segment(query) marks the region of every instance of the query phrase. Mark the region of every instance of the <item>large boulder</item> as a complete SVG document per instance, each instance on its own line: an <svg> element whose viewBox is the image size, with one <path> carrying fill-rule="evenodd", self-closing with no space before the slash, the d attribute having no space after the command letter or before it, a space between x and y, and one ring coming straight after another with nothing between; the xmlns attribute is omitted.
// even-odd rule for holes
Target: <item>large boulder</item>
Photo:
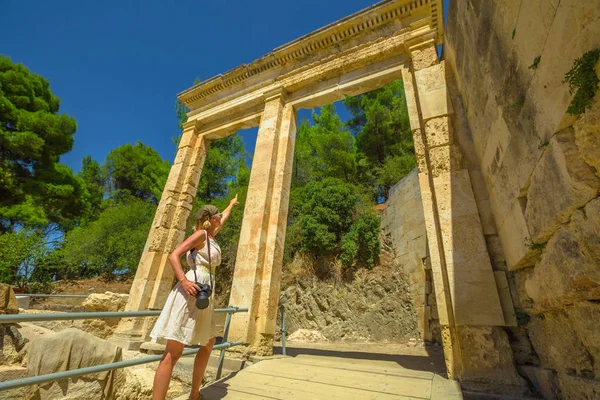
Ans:
<svg viewBox="0 0 600 400"><path fill-rule="evenodd" d="M131 367L123 370L125 377L124 383L115 394L115 400L144 400L152 398L153 381L155 374L156 363L152 364L148 364ZM167 398L172 399L185 393L190 394L191 372L187 375L185 383L177 375L177 366L180 366L182 359L177 365L169 385L169 389L167 393Z"/></svg>
<svg viewBox="0 0 600 400"><path fill-rule="evenodd" d="M122 349L109 342L75 328L69 328L58 333L46 334L35 339L31 342L27 367L29 376L36 376L121 361L122 357ZM115 399L115 393L124 385L125 375L122 370L115 370L101 372L80 377L47 383L30 387L29 399L43 400L48 399Z"/></svg>
<svg viewBox="0 0 600 400"><path fill-rule="evenodd" d="M593 375L593 360L590 353L586 348L584 340L579 334L589 334L592 329L585 329L578 332L579 328L574 328L573 323L581 323L578 319L584 316L593 316L588 310L582 309L573 311L571 318L562 310L551 311L533 317L527 325L532 344L540 359L541 367L554 370L560 373L570 374L574 373L585 376ZM594 321L587 321L588 324L594 325Z"/></svg>
<svg viewBox="0 0 600 400"><path fill-rule="evenodd" d="M99 293L90 294L83 303L86 312L116 312L123 311L129 298L129 294L121 294L109 292ZM109 338L113 333L120 321L119 319L91 319L78 321L75 325L81 329L103 339Z"/></svg>
<svg viewBox="0 0 600 400"><path fill-rule="evenodd" d="M22 337L17 328L18 324L0 324L0 365L8 365L17 363L21 361L23 357L23 350L27 341ZM0 314L18 314L19 309L15 294L11 286L6 284L0 284Z"/></svg>
<svg viewBox="0 0 600 400"><path fill-rule="evenodd" d="M8 365L18 363L22 361L24 354L24 349L27 342L22 336L17 328L18 324L0 324L0 365Z"/></svg>
<svg viewBox="0 0 600 400"><path fill-rule="evenodd" d="M19 311L18 303L14 291L10 285L0 283L0 314L17 314Z"/></svg>
<svg viewBox="0 0 600 400"><path fill-rule="evenodd" d="M574 212L569 223L562 226L546 245L540 260L535 267L532 273L526 276L525 287L526 294L532 307L536 311L543 311L555 309L586 300L600 300L600 234L600 197L591 201L584 207Z"/></svg>
<svg viewBox="0 0 600 400"><path fill-rule="evenodd" d="M0 365L0 382L5 382L25 378L27 373L26 368L20 366L6 365ZM22 400L26 398L27 392L27 387L18 388L9 390L5 390L0 393L0 398L4 400Z"/></svg>
<svg viewBox="0 0 600 400"><path fill-rule="evenodd" d="M123 311L130 295L126 294L121 294L109 292L108 291L104 293L94 293L89 295L83 303L86 312L114 312Z"/></svg>
<svg viewBox="0 0 600 400"><path fill-rule="evenodd" d="M573 125L575 134L575 141L583 158L587 164L594 167L596 175L600 178L600 93L597 93L594 101L590 107L579 118ZM596 67L597 74L600 75L600 63Z"/></svg>
<svg viewBox="0 0 600 400"><path fill-rule="evenodd" d="M596 197L600 188L600 178L594 174L595 169L584 161L575 142L575 136L571 127L558 133L551 139L547 148L544 152L530 178L531 182L527 194L527 203L525 213L532 242L537 243L545 243L563 224L568 222L574 212Z"/></svg>

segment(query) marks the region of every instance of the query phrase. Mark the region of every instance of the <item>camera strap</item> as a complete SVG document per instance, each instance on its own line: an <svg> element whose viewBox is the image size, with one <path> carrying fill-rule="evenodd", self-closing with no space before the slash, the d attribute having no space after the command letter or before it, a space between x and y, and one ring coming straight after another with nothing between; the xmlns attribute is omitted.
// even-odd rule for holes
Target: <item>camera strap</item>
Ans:
<svg viewBox="0 0 600 400"><path fill-rule="evenodd" d="M206 239L208 256L210 284L211 290L214 290L213 284L212 271L211 255L210 246L210 239L208 235L208 232L205 230ZM194 263L194 270L195 282L197 282L198 281L196 273L196 266L197 268L195 257L195 250L194 248L192 255L192 256Z"/></svg>
<svg viewBox="0 0 600 400"><path fill-rule="evenodd" d="M209 268L210 286L212 291L214 291L212 273L211 253L210 243L210 239L208 235L208 233L205 229L206 238L207 242L208 258L209 264Z"/></svg>

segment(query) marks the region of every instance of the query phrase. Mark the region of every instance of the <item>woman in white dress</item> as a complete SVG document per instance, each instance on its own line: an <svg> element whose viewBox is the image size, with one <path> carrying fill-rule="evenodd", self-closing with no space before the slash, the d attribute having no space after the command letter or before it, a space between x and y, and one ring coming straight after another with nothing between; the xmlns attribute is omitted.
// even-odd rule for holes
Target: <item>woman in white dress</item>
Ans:
<svg viewBox="0 0 600 400"><path fill-rule="evenodd" d="M166 348L155 375L152 400L165 400L173 368L180 357L185 345L201 345L200 349L195 357L190 400L197 400L201 397L199 392L202 380L216 337L214 311L214 286L209 305L206 309L197 309L195 295L201 289L195 282L210 284L209 264L211 265L213 282L215 269L221 262L221 250L214 238L228 218L233 207L239 203L236 196L221 214L215 206L205 205L196 214L195 232L175 249L170 255L168 259L178 281L170 293L163 309L150 335L155 342L160 338L167 339ZM180 260L185 254L190 271L184 273Z"/></svg>

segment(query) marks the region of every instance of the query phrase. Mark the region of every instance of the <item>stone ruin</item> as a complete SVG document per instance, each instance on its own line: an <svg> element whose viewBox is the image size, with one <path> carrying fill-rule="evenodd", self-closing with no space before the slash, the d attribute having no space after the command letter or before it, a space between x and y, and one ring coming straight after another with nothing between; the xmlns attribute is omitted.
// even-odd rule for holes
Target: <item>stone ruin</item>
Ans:
<svg viewBox="0 0 600 400"><path fill-rule="evenodd" d="M578 117L567 113L573 95L563 80L577 58L600 47L600 2L592 1L450 0L449 16L444 30L442 0L386 0L280 47L258 59L200 83L178 95L191 111L142 256L125 310L161 309L174 280L166 257L183 239L209 143L244 128L259 127L233 282L230 304L251 309L232 318L231 337L245 341L251 353L270 354L275 329L298 109L317 107L380 87L396 79L403 79L418 163L417 177L424 220L427 255L413 254L415 284L422 284L422 319L435 308L449 376L460 381L463 388L520 395L534 387L545 396L593 398L600 394L600 198L600 96ZM125 348L137 348L148 339L153 319L133 319L121 321L114 336ZM421 334L427 338L429 322L420 324Z"/></svg>

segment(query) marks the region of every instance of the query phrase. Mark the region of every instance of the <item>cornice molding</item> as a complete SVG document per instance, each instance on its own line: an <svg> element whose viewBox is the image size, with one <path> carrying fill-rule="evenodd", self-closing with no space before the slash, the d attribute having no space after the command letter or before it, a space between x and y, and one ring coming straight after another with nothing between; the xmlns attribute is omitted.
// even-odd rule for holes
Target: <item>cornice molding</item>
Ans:
<svg viewBox="0 0 600 400"><path fill-rule="evenodd" d="M386 0L326 26L275 49L270 53L249 64L243 64L223 74L216 76L198 84L178 95L179 100L188 106L199 100L244 81L256 75L296 60L302 59L324 48L347 42L352 38L377 28L394 20L409 17L414 13L429 7L431 19L431 27L441 36L441 26L442 20L439 15L441 8L441 0Z"/></svg>

